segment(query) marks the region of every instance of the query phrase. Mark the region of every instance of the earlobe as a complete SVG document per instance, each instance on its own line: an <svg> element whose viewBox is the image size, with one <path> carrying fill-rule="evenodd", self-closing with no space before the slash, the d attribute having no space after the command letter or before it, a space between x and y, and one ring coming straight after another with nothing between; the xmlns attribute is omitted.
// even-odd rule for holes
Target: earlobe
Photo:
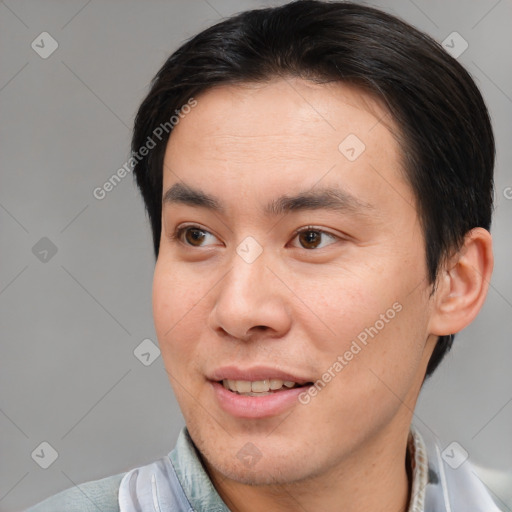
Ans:
<svg viewBox="0 0 512 512"><path fill-rule="evenodd" d="M480 310L486 297L493 269L492 237L488 231L482 228L475 228L466 234L464 244L458 252L451 257L440 273L437 289L434 295L434 307L430 321L430 333L439 336L453 334L459 332L472 322Z"/></svg>

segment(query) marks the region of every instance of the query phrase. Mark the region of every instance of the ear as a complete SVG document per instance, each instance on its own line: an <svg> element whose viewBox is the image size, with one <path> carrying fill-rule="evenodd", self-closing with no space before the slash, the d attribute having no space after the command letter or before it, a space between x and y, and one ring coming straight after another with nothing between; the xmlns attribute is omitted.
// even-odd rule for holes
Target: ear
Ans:
<svg viewBox="0 0 512 512"><path fill-rule="evenodd" d="M475 228L466 234L464 244L459 251L452 256L442 268L438 277L437 288L434 294L434 303L429 325L429 333L439 336L454 334L462 330L473 321L485 301L492 273L494 261L492 247L492 238L489 232L482 228Z"/></svg>

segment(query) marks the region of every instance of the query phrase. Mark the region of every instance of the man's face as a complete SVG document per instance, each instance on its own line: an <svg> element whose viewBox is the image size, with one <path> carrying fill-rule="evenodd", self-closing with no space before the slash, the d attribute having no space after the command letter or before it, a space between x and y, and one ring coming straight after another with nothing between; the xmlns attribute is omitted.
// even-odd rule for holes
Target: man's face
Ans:
<svg viewBox="0 0 512 512"><path fill-rule="evenodd" d="M163 194L175 186L163 205L160 250L154 275L153 304L155 324L165 366L192 438L211 468L225 476L244 483L294 482L355 461L371 463L374 452L404 441L435 338L429 334L430 307L423 239L412 190L402 175L400 150L391 132L393 124L383 108L357 89L338 84L319 85L297 79L273 81L263 85L223 86L197 96L197 104L176 126L167 145L163 176ZM294 382L305 386L289 388L282 381ZM202 197L191 195L191 190L203 193Z"/></svg>

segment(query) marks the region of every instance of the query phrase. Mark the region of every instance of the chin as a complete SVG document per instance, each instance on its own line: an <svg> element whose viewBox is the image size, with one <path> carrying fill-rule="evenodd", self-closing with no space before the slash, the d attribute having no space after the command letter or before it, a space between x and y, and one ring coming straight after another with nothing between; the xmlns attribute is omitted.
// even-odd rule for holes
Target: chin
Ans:
<svg viewBox="0 0 512 512"><path fill-rule="evenodd" d="M316 460L320 453L312 447L307 448L305 442L288 438L284 447L282 438L277 443L269 437L262 436L258 438L249 435L240 440L236 439L236 448L233 444L233 438L222 439L214 437L197 435L189 429L192 437L210 473L212 469L224 477L245 485L273 485L290 484L310 478L317 474L317 468L322 466L321 461Z"/></svg>
<svg viewBox="0 0 512 512"><path fill-rule="evenodd" d="M254 486L279 485L296 483L314 476L307 466L282 454L266 460L260 459L256 465L252 468L247 467L242 463L237 463L233 464L231 460L226 460L222 457L217 461L209 459L209 464L219 473L224 477L242 484Z"/></svg>

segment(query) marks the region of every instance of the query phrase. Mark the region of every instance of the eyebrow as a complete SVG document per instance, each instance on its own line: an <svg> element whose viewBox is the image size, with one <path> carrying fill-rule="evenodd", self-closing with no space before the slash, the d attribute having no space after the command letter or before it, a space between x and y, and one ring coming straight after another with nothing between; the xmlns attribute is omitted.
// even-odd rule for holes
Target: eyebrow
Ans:
<svg viewBox="0 0 512 512"><path fill-rule="evenodd" d="M320 187L291 196L283 195L269 202L262 211L266 216L277 216L284 213L297 211L326 209L343 213L364 214L376 208L372 205L362 201L343 189L336 187ZM221 200L200 190L183 183L175 183L165 193L162 200L163 205L180 203L196 207L202 207L222 214L226 211Z"/></svg>

